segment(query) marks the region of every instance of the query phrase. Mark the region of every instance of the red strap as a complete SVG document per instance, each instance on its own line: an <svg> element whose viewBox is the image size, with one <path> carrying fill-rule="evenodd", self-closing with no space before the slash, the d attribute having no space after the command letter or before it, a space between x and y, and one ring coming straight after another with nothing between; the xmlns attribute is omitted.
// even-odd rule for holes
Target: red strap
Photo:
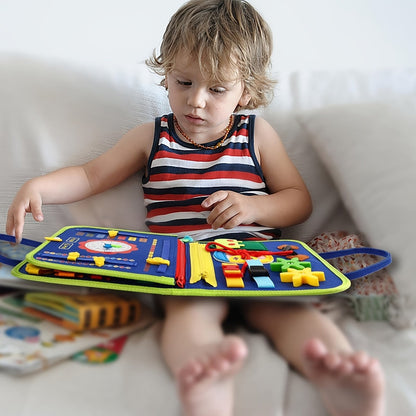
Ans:
<svg viewBox="0 0 416 416"><path fill-rule="evenodd" d="M293 254L294 252L293 250L279 251L275 252L271 251L254 250L238 249L234 249L226 246L220 243L214 242L208 242L205 247L207 251L212 252L218 251L227 253L228 254L236 256L241 256L242 259L249 259L253 257L258 257L262 255L275 255L284 256ZM216 247L211 247L213 245Z"/></svg>

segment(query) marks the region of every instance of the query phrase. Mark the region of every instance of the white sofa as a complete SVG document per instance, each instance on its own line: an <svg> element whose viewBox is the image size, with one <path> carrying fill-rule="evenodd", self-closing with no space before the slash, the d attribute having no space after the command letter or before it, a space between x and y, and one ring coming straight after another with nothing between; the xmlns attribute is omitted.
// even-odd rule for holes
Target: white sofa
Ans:
<svg viewBox="0 0 416 416"><path fill-rule="evenodd" d="M416 69L370 72L339 71L280 74L274 101L269 108L259 111L278 130L310 189L314 200L314 213L306 223L285 231L285 235L306 241L323 231L342 230L363 232L372 246L391 251L394 260L390 270L400 294L401 309L391 322L379 321L358 322L351 313L340 308L334 316L357 348L369 350L383 362L387 377L387 415L416 415L416 394L414 387L416 376L416 285L412 255L416 251L414 222L416 169ZM169 111L165 91L142 64L122 70L104 70L97 67L81 67L62 61L44 60L21 55L3 54L0 58L0 230L4 231L7 209L17 189L26 179L69 164L78 164L104 151L124 133L137 124ZM3 400L1 413L8 416L175 415L180 414L174 386L157 347L157 339L160 323L148 329L131 335L121 357L112 364L91 366L68 360L38 373L20 377L0 373L0 389ZM251 350L247 364L238 376L236 416L323 416L325 412L313 387L288 367L263 338L240 329ZM45 207L45 222L38 224L28 217L24 237L40 240L65 225L84 224L144 230L144 213L139 176L134 176L124 184L105 193L76 204Z"/></svg>

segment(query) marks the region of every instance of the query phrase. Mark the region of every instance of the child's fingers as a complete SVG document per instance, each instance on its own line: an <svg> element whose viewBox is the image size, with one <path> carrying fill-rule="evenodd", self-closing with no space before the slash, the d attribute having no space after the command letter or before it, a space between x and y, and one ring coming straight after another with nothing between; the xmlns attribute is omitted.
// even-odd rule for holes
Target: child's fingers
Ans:
<svg viewBox="0 0 416 416"><path fill-rule="evenodd" d="M217 191L212 194L205 199L201 204L204 208L208 208L211 207L227 198L229 192L225 191Z"/></svg>
<svg viewBox="0 0 416 416"><path fill-rule="evenodd" d="M24 218L25 214L24 210L20 210L20 212L17 212L9 210L7 219L6 224L6 233L9 235L15 236L16 242L18 244L21 242L22 238L24 223Z"/></svg>
<svg viewBox="0 0 416 416"><path fill-rule="evenodd" d="M40 204L32 204L31 207L30 212L31 212L34 219L39 222L43 221L44 217L43 218L43 213Z"/></svg>
<svg viewBox="0 0 416 416"><path fill-rule="evenodd" d="M213 229L223 228L226 229L231 229L241 224L241 222L239 213L234 210L230 208L229 208L216 217L215 220L210 223Z"/></svg>
<svg viewBox="0 0 416 416"><path fill-rule="evenodd" d="M15 233L14 218L12 214L10 213L10 209L7 216L6 225L6 234L10 235L14 235Z"/></svg>
<svg viewBox="0 0 416 416"><path fill-rule="evenodd" d="M14 205L9 209L7 218L6 223L6 233L10 235L15 235L16 243L20 243L22 239L25 220L25 216L27 212L31 212L33 217L37 221L43 221L43 215L41 207L41 200L40 199L30 202L28 209L23 205Z"/></svg>
<svg viewBox="0 0 416 416"><path fill-rule="evenodd" d="M25 204L26 208L26 212L30 212L35 220L39 222L43 221L42 204L42 200L40 195L36 193L31 195L29 200L27 204Z"/></svg>

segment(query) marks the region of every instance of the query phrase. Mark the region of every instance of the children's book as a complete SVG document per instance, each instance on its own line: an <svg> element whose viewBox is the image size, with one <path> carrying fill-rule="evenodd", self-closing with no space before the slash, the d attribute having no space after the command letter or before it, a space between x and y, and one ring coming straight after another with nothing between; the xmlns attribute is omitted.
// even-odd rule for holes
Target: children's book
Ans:
<svg viewBox="0 0 416 416"><path fill-rule="evenodd" d="M240 241L233 239L217 239L213 241L197 242L171 235L83 226L70 226L61 229L29 253L24 260L13 269L13 274L21 278L33 281L80 286L169 295L194 296L230 296L234 297L322 295L342 292L350 287L350 279L335 268L303 242L295 240ZM379 268L385 267L391 260L389 253L374 248L372 254L378 254L384 259L375 266ZM340 253L325 253L326 258L336 257ZM367 273L352 276L356 278Z"/></svg>
<svg viewBox="0 0 416 416"><path fill-rule="evenodd" d="M101 344L108 344L110 340L115 340L121 337L149 326L154 320L149 310L141 304L140 311L140 318L133 323L113 328L104 328L80 332L57 325L49 320L37 317L27 312L25 301L26 292L16 292L12 294L0 297L0 369L16 375L21 375L41 370L83 351L87 351Z"/></svg>
<svg viewBox="0 0 416 416"><path fill-rule="evenodd" d="M138 299L135 297L111 293L100 293L83 295L43 292L30 292L25 294L24 299L24 311L29 313L30 315L45 319L64 327L76 331L80 331L112 327L117 327L137 322L141 314L141 305Z"/></svg>
<svg viewBox="0 0 416 416"><path fill-rule="evenodd" d="M83 363L90 364L105 364L113 362L118 359L124 348L129 336L124 334L123 336L110 340L96 346L87 349L77 353L70 358L74 360Z"/></svg>

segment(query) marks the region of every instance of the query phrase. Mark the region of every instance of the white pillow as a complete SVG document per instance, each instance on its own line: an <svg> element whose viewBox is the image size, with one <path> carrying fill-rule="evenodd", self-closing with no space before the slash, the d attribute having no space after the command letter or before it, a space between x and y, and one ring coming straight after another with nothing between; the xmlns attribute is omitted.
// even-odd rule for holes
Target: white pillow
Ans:
<svg viewBox="0 0 416 416"><path fill-rule="evenodd" d="M326 107L315 111L302 113L297 117L308 133L310 140L335 182L346 207L359 228L372 246L390 251L393 257L393 264L389 269L404 300L407 317L412 323L416 323L416 289L415 268L413 258L416 252L416 229L415 225L416 199L416 96L403 96L392 101L352 104Z"/></svg>
<svg viewBox="0 0 416 416"><path fill-rule="evenodd" d="M49 61L45 59L16 55L0 55L0 138L1 142L0 163L0 232L4 232L7 210L16 192L25 180L64 166L82 163L100 154L112 146L122 135L135 126L146 121L152 121L154 117L170 111L165 90L157 85L158 77L153 77L144 64L122 70L79 66L61 61ZM39 226L28 214L24 236L39 241L66 225L82 224L133 229L144 229L144 209L140 175L135 175L123 184L105 192L77 203L65 205L50 205L44 207L45 221Z"/></svg>
<svg viewBox="0 0 416 416"><path fill-rule="evenodd" d="M281 112L272 104L261 115L267 119L279 134L291 159L296 166L303 178L311 195L314 209L309 219L303 223L283 230L283 237L297 239L306 242L322 232L342 229L353 232L357 230L344 206L339 194L332 180L328 174L317 153L307 139L304 130L295 117L293 112Z"/></svg>

